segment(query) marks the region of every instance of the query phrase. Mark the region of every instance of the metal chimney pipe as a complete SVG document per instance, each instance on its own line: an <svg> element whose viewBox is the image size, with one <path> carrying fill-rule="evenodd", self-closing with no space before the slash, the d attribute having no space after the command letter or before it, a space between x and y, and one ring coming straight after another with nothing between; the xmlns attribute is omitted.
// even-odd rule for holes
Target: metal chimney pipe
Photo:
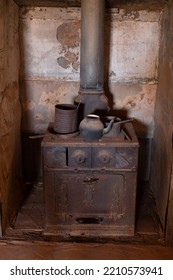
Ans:
<svg viewBox="0 0 173 280"><path fill-rule="evenodd" d="M104 27L105 5L105 0L82 0L81 3L81 42L80 65L80 89L88 89L103 90L103 73L104 67L103 63L104 41Z"/></svg>
<svg viewBox="0 0 173 280"><path fill-rule="evenodd" d="M104 52L104 27L105 5L105 0L81 0L81 36L80 59L80 83L79 94L75 100L76 103L80 103L79 120L80 120L88 114L92 113L96 113L100 115L105 115L108 110L109 110L108 101L104 93L103 85L104 83L104 58L103 60Z"/></svg>

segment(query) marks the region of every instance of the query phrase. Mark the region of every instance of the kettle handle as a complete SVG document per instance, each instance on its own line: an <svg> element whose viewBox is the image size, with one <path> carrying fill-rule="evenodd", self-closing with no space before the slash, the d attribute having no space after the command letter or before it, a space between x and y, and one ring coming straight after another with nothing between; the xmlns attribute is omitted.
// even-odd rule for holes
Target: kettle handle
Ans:
<svg viewBox="0 0 173 280"><path fill-rule="evenodd" d="M112 119L109 123L107 127L103 129L103 134L105 134L109 133L112 128L113 122L114 124L114 119Z"/></svg>

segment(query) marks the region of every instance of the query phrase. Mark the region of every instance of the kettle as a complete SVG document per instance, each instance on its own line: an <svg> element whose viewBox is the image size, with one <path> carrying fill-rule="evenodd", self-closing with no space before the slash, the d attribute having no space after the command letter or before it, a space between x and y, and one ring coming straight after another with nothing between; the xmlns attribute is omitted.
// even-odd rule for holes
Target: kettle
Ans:
<svg viewBox="0 0 173 280"><path fill-rule="evenodd" d="M104 128L104 126L98 115L93 114L89 114L80 122L79 129L81 137L86 141L90 141L99 140L103 135L108 133L111 130L114 120L111 120L108 125L108 126Z"/></svg>
<svg viewBox="0 0 173 280"><path fill-rule="evenodd" d="M109 125L110 121L113 119L114 121L112 125L112 127L111 131L108 132L106 136L109 137L118 137L116 136L120 135L122 127L120 126L125 123L132 122L133 120L133 118L124 120L122 120L118 117L112 116L106 116L104 120L105 120L105 125ZM124 131L123 132L124 134Z"/></svg>

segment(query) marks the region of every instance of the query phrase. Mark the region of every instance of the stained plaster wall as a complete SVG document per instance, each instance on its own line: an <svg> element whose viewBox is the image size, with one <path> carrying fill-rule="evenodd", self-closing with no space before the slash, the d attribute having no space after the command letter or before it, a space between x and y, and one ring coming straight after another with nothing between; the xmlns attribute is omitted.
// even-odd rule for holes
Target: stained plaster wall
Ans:
<svg viewBox="0 0 173 280"><path fill-rule="evenodd" d="M60 103L73 102L74 97L78 94L79 85L80 49L80 8L24 7L20 11L20 42L22 62L21 67L21 93L23 112L23 130L33 132L44 132L49 122L54 120L54 107L56 103ZM114 8L106 10L105 35L105 81L106 93L109 97L112 110L125 113L127 117L134 117L137 133L145 137L152 138L153 134L153 114L157 81L158 58L160 31L161 10L141 10L133 11L128 5L128 9L120 9Z"/></svg>
<svg viewBox="0 0 173 280"><path fill-rule="evenodd" d="M20 134L21 112L21 108L19 98L19 61L18 26L19 8L12 0L1 0L0 3L0 204L2 212L2 218L3 228L5 228L12 220L17 210L17 207L21 199L22 191L21 191L23 187L21 183L21 151Z"/></svg>
<svg viewBox="0 0 173 280"><path fill-rule="evenodd" d="M154 118L155 120L155 129L153 141L152 166L151 179L153 191L155 195L157 205L161 221L164 226L166 221L167 210L168 210L168 218L172 218L167 220L168 226L167 230L173 237L173 223L172 216L173 202L173 198L172 194L173 192L172 185L170 190L171 181L172 163L172 146L173 124L173 94L172 90L173 86L173 51L172 53L173 45L173 1L170 0L168 6L165 10L163 17L162 31L160 52L159 57L159 79L157 91L156 95L155 112ZM168 200L170 203L168 208L167 208L168 204ZM171 194L169 198L169 193Z"/></svg>

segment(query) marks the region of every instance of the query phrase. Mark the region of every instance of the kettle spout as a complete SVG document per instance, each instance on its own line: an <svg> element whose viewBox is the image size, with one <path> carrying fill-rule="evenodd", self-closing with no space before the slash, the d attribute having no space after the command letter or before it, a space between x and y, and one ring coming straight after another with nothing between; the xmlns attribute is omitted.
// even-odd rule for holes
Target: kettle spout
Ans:
<svg viewBox="0 0 173 280"><path fill-rule="evenodd" d="M112 128L113 122L114 124L114 119L113 119L109 122L108 126L103 129L103 134L105 134L109 133Z"/></svg>

